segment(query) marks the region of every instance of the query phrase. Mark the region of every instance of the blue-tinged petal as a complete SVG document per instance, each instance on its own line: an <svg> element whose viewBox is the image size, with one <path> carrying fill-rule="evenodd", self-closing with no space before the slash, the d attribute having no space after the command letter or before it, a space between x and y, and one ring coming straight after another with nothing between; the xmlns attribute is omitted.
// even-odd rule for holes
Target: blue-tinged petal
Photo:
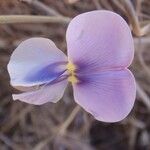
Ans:
<svg viewBox="0 0 150 150"><path fill-rule="evenodd" d="M22 42L15 50L12 55L9 62L8 67L8 73L9 71L12 86L25 86L23 87L30 86L39 85L44 83L49 82L57 78L65 71L65 64L67 60L67 58L63 52L56 47L54 43L50 40L45 38L32 38Z"/></svg>
<svg viewBox="0 0 150 150"><path fill-rule="evenodd" d="M26 82L30 82L39 83L37 84L42 83L46 83L54 80L59 77L66 71L65 66L66 66L66 62L58 62L50 64L49 65L39 69L35 69L35 71L30 73L31 74L29 74L24 78Z"/></svg>
<svg viewBox="0 0 150 150"><path fill-rule="evenodd" d="M65 89L67 85L67 80L62 80L62 81L52 84L51 83L46 85L44 85L40 87L38 88L40 89L35 89L32 91L25 92L21 94L13 94L13 99L15 100L19 100L30 104L41 105L48 102L52 102L55 103L61 99L64 93Z"/></svg>

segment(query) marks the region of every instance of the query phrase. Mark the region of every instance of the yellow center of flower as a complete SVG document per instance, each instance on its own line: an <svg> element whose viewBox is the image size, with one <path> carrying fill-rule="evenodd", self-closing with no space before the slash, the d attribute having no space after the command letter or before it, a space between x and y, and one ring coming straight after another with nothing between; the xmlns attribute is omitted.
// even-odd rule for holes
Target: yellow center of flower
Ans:
<svg viewBox="0 0 150 150"><path fill-rule="evenodd" d="M77 69L75 65L71 62L69 61L66 67L67 67L67 70L69 74L68 81L72 83L73 84L78 82L78 80L76 76L75 70Z"/></svg>

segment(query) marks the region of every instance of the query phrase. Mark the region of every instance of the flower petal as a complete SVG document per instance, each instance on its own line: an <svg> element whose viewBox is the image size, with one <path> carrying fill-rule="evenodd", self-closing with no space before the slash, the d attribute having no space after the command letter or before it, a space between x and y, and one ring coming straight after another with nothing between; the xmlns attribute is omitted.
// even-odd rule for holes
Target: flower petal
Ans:
<svg viewBox="0 0 150 150"><path fill-rule="evenodd" d="M63 95L66 87L67 85L67 80L63 80L63 81L53 84L50 84L42 86L41 88L30 92L26 92L21 94L13 94L13 99L16 100L18 99L19 100L30 104L41 105L48 102L53 102L55 103L62 98Z"/></svg>
<svg viewBox="0 0 150 150"><path fill-rule="evenodd" d="M74 85L73 84L75 101L80 105L87 111L93 115L97 120L107 122L115 122L119 121L123 119L128 115L132 108L134 104L136 91L135 82L134 78L131 72L127 69L119 71L109 71L103 72L100 74L95 74L91 76L80 76L81 83L75 84Z"/></svg>
<svg viewBox="0 0 150 150"><path fill-rule="evenodd" d="M66 36L68 49L68 55L70 60L79 67L78 69L82 72L87 72L105 70L110 70L118 68L118 69L123 68L125 68L129 66L133 58L134 52L134 48L133 41L130 29L126 22L122 17L117 14L113 12L102 10L100 11L95 11L89 12L79 15L73 19L70 23L68 27Z"/></svg>
<svg viewBox="0 0 150 150"><path fill-rule="evenodd" d="M21 86L14 86L14 88L20 91L21 91L25 92L34 90L38 89L40 85L36 85L36 86L25 87Z"/></svg>
<svg viewBox="0 0 150 150"><path fill-rule="evenodd" d="M55 79L63 73L65 69L65 65L64 65L67 60L67 58L63 52L59 50L51 40L44 38L32 38L22 42L15 50L12 55L8 65L8 71L10 75L11 80L11 84L14 86L32 86L41 84L49 82Z"/></svg>

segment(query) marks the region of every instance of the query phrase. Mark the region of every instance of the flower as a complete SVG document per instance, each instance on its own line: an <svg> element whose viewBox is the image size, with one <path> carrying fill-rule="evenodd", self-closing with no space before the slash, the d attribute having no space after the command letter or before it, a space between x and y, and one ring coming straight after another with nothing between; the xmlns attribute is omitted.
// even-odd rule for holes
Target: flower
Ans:
<svg viewBox="0 0 150 150"><path fill-rule="evenodd" d="M44 38L32 38L22 42L13 53L8 64L8 71L10 75L11 85L24 92L20 94L13 94L13 98L14 100L18 99L24 102L32 104L39 105L49 102L57 102L62 97L68 81L72 83L75 101L83 108L98 120L106 122L116 122L125 118L129 113L133 107L136 93L135 80L133 75L127 68L132 62L134 54L134 49L133 40L130 29L124 19L116 13L102 10L100 11L93 11L81 14L75 17L70 23L67 30L66 36L68 52L68 59L66 56L61 50L59 50L51 40Z"/></svg>

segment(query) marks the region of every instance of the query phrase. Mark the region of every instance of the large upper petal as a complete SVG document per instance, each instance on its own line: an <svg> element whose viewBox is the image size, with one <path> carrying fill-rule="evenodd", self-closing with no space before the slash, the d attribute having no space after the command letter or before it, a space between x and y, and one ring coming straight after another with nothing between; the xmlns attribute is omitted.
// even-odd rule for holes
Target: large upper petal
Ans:
<svg viewBox="0 0 150 150"><path fill-rule="evenodd" d="M54 43L50 40L45 38L32 38L22 42L15 50L12 55L9 62L8 67L8 71L10 75L11 80L11 84L14 86L32 86L41 84L49 82L57 78L65 71L65 64L67 60L67 58L63 52L56 47Z"/></svg>
<svg viewBox="0 0 150 150"><path fill-rule="evenodd" d="M123 119L128 115L132 108L134 104L136 91L135 82L134 78L132 74L129 70L125 69L126 70L114 71L109 71L103 72L100 74L95 74L91 76L83 75L79 77L80 79L80 83L76 84L73 85L75 101L80 105L88 112L92 114L97 120L107 122L115 122L119 121Z"/></svg>
<svg viewBox="0 0 150 150"><path fill-rule="evenodd" d="M80 72L87 72L103 70L110 70L118 68L125 68L129 66L133 58L134 52L134 48L133 41L130 29L126 22L122 17L117 14L113 12L102 10L98 11L93 11L89 12L79 15L73 19L70 23L68 27L66 36L68 51L68 56L71 61L76 64Z"/></svg>
<svg viewBox="0 0 150 150"><path fill-rule="evenodd" d="M66 87L67 85L67 80L62 80L64 81L61 81L57 83L44 85L40 87L40 88L36 90L35 88L34 91L31 91L25 92L21 94L13 94L13 99L15 100L19 100L30 104L41 105L48 102L53 102L55 103L62 98L63 95Z"/></svg>

